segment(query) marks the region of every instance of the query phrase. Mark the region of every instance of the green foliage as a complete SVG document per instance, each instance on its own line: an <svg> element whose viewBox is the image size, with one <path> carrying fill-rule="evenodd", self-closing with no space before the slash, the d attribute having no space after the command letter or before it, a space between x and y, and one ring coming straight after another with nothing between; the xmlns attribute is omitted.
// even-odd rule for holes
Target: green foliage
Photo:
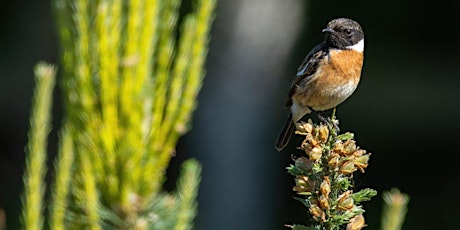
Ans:
<svg viewBox="0 0 460 230"><path fill-rule="evenodd" d="M160 189L165 177L165 170L173 154L178 138L188 130L192 114L197 105L196 99L204 74L204 65L215 4L215 0L195 0L193 10L183 18L179 18L180 0L113 0L91 1L54 0L53 5L61 43L62 73L61 85L65 100L65 114L60 137L60 148L55 162L54 179L51 189L51 202L48 209L50 229L190 229L197 208L196 199L200 175L200 165L195 161L189 161L184 164L176 195L167 194ZM44 224L43 202L46 155L46 135L49 130L51 95L55 69L51 68L53 81L43 81L40 72L36 71L38 81L32 115L25 181L23 223L24 229L42 229Z"/></svg>
<svg viewBox="0 0 460 230"><path fill-rule="evenodd" d="M305 226L303 225L288 225L285 227L288 227L294 230L321 230L318 228Z"/></svg>
<svg viewBox="0 0 460 230"><path fill-rule="evenodd" d="M351 196L355 202L357 202L370 201L372 197L376 196L378 192L372 189L366 188L352 194Z"/></svg>
<svg viewBox="0 0 460 230"><path fill-rule="evenodd" d="M407 212L407 206L410 199L408 195L400 192L398 189L394 188L389 191L384 192L383 197L384 202L384 206L382 214L381 229L384 230L398 230L402 229L402 226L404 222L405 216Z"/></svg>
<svg viewBox="0 0 460 230"><path fill-rule="evenodd" d="M26 168L26 172L24 176L25 191L22 197L23 201L23 211L21 220L23 224L27 225L27 229L34 230L42 229L44 222L43 214L44 204L43 205L45 189L46 186L44 180L46 172L46 158L47 137L51 127L50 117L52 100L52 94L56 76L56 67L43 63L38 63L34 69L36 85L32 105L29 138L27 147Z"/></svg>
<svg viewBox="0 0 460 230"><path fill-rule="evenodd" d="M60 230L59 229L64 230L64 220L67 207L68 209L67 199L69 192L69 186L71 181L74 168L73 164L74 162L74 152L70 133L72 132L66 127L64 127L61 133L60 138L61 144L60 142L59 154L55 163L55 179L54 184L52 188L52 205L50 208L50 229Z"/></svg>

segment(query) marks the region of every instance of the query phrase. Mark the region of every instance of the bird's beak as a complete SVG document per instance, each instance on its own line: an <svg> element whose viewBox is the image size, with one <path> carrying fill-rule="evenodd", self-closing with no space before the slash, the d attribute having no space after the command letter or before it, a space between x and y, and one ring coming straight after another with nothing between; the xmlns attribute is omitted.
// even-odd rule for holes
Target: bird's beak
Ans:
<svg viewBox="0 0 460 230"><path fill-rule="evenodd" d="M326 28L322 30L323 34L325 32L331 33L336 32L331 28Z"/></svg>

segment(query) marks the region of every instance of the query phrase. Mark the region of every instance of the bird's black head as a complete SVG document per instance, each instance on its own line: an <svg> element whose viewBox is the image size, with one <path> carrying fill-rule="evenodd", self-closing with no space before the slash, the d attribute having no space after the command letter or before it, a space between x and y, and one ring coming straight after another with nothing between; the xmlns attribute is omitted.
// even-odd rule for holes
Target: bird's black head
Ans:
<svg viewBox="0 0 460 230"><path fill-rule="evenodd" d="M350 19L346 18L339 18L330 21L327 25L327 27L322 31L326 33L325 43L330 47L340 49L356 49L362 51L364 44L364 33L361 26L356 22Z"/></svg>

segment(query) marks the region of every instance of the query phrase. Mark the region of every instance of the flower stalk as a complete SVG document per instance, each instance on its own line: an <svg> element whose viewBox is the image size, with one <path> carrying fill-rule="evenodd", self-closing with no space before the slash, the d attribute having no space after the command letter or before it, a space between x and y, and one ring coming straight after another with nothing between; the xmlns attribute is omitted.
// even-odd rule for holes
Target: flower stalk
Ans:
<svg viewBox="0 0 460 230"><path fill-rule="evenodd" d="M331 230L345 228L351 230L359 230L366 226L363 214L365 210L360 204L363 201L367 201L378 193L374 190L366 188L356 192L354 191L353 176L355 172L359 172L363 173L368 166L369 158L371 154L357 145L353 133L346 133L338 135L337 128L338 121L334 116L331 120L331 124L314 124L311 120L297 123L295 134L303 136L304 139L298 149L303 151L302 155L294 159L294 164L287 167L288 173L294 176L295 184L293 189L299 197L294 198L298 200L309 210L311 222L310 226L296 225L286 225L293 229L322 229Z"/></svg>

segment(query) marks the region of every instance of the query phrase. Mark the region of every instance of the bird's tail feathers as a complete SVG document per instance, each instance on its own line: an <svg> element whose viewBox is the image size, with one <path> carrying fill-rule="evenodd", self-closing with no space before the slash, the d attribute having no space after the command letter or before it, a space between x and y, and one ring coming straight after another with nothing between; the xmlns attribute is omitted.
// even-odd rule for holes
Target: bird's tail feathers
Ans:
<svg viewBox="0 0 460 230"><path fill-rule="evenodd" d="M275 146L277 150L279 152L286 147L289 141L295 126L293 122L292 115L290 112L289 115L276 141Z"/></svg>

